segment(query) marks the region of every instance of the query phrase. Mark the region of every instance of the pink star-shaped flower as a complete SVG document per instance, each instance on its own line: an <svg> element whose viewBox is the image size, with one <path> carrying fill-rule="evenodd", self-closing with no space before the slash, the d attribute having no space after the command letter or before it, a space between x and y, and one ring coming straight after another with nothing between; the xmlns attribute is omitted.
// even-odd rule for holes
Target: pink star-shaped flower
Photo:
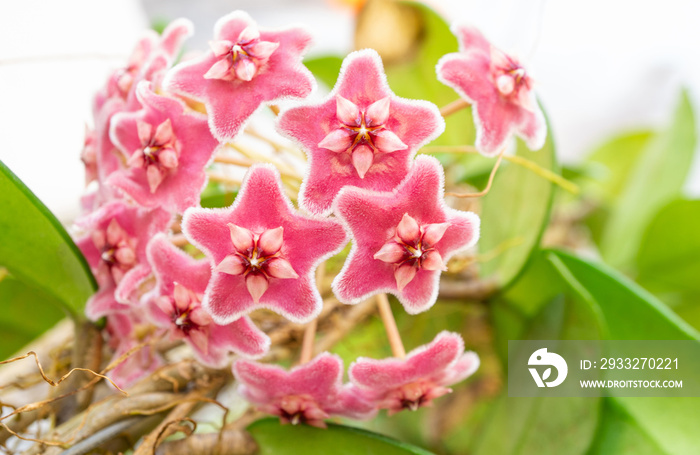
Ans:
<svg viewBox="0 0 700 455"><path fill-rule="evenodd" d="M337 84L331 93L321 104L296 107L284 112L279 119L279 128L284 133L301 144L308 156L309 162L307 174L300 189L299 204L312 213L325 214L330 212L332 201L343 186L352 186L381 191L390 191L404 178L411 164L411 159L420 147L441 134L444 129L444 122L436 106L428 102L398 98L389 88L380 58L375 51L368 49L350 54L344 61Z"/></svg>
<svg viewBox="0 0 700 455"><path fill-rule="evenodd" d="M414 349L403 359L391 358L380 360L359 357L349 368L349 377L358 388L381 409L388 409L389 416L404 409L415 410L423 406L430 406L433 399L451 392L448 386L461 381L472 375L479 368L479 357L473 352L464 352L464 342L459 334L442 331L431 343Z"/></svg>
<svg viewBox="0 0 700 455"><path fill-rule="evenodd" d="M304 29L296 27L274 30L259 28L245 12L236 11L219 19L216 24L214 40L210 44L211 50L200 58L182 63L169 72L164 82L166 90L197 99L205 104L209 117L210 125L213 135L222 141L233 139L249 116L263 103L287 97L304 97L311 93L315 83L312 75L301 63L301 58L312 38Z"/></svg>
<svg viewBox="0 0 700 455"><path fill-rule="evenodd" d="M267 365L245 360L236 361L233 368L234 374L240 383L239 390L244 397L258 406L261 411L278 416L283 424L290 423L294 424L303 423L322 428L326 427L324 420L332 416L342 416L355 419L364 419L372 417L376 412L376 408L365 399L363 394L350 384L342 385L343 363L339 357L326 352L319 355L308 363L293 368L288 372L276 365Z"/></svg>
<svg viewBox="0 0 700 455"><path fill-rule="evenodd" d="M263 307L268 308L295 322L307 322L317 316L323 304L314 281L314 270L324 260L340 251L347 241L347 235L341 224L334 220L300 216L283 192L278 171L270 165L253 165L248 172L234 203L230 208L216 209L189 208L185 213L182 224L186 237L213 261L214 271L203 304L218 324L228 324L256 308Z"/></svg>
<svg viewBox="0 0 700 455"><path fill-rule="evenodd" d="M448 260L455 253L471 246L477 241L479 233L479 218L474 213L455 210L446 206L443 199L444 189L444 174L441 166L435 158L423 155L417 158L407 177L392 192L377 192L359 188L347 187L341 190L334 203L334 211L351 231L354 242L352 249L340 273L333 282L333 290L340 301L355 304L377 293L393 293L409 313L413 314L428 310L436 301L440 274Z"/></svg>
<svg viewBox="0 0 700 455"><path fill-rule="evenodd" d="M133 308L131 311L107 315L106 330L108 337L108 344L114 352L112 362L118 359L130 350L147 340L153 333L152 327L137 308ZM162 357L150 346L145 346L124 359L107 375L121 388L125 388L154 371L164 364Z"/></svg>
<svg viewBox="0 0 700 455"><path fill-rule="evenodd" d="M186 208L197 205L201 191L206 183L205 168L219 143L210 133L205 115L194 112L186 112L184 104L178 100L153 93L148 82L140 82L137 94L143 108L136 112L125 112L114 115L111 124L111 140L124 153L128 168L114 173L108 178L108 183L124 191L139 204L146 207L158 207L175 212L183 212Z"/></svg>
<svg viewBox="0 0 700 455"><path fill-rule="evenodd" d="M75 222L89 234L76 241L96 277L99 287L98 292L87 302L86 313L89 318L95 320L107 314L117 311L123 311L128 308L118 302L129 303L138 286L150 273L150 267L147 262L146 249L148 242L153 235L166 230L172 218L168 212L158 209L150 210L128 205L122 201L112 201L93 213Z"/></svg>
<svg viewBox="0 0 700 455"><path fill-rule="evenodd" d="M158 234L150 241L147 251L156 279L156 289L144 299L149 311L151 318L156 325L169 331L173 337L184 339L193 349L197 358L203 363L218 368L225 365L229 351L257 358L267 352L270 342L269 338L254 325L248 317L243 317L227 325L219 325L213 322L210 316L201 306L201 300L211 277L211 266L208 260L196 260L173 245L164 234Z"/></svg>
<svg viewBox="0 0 700 455"><path fill-rule="evenodd" d="M491 45L476 28L468 26L453 26L453 33L458 37L460 44L460 52L446 55L438 62L437 69L438 79L455 90L464 98L474 106L473 112L477 130L476 147L484 155L493 156L505 147L513 133L523 138L530 149L537 150L543 146L546 136L546 123L534 93L532 80L518 61Z"/></svg>

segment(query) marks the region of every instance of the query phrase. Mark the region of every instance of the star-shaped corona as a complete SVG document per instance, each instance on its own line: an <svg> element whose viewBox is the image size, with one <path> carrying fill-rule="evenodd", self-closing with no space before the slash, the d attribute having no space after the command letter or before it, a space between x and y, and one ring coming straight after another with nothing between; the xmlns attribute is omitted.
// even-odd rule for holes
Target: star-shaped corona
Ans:
<svg viewBox="0 0 700 455"><path fill-rule="evenodd" d="M380 57L374 50L363 50L351 54L345 59L336 85L328 97L320 104L296 107L281 113L278 123L280 131L302 145L309 159L308 171L301 187L299 197L300 205L312 213L329 214L333 199L343 186L352 186L381 191L390 191L404 178L411 164L411 160L419 148L443 132L444 122L436 106L426 101L406 100L395 95L388 86Z"/></svg>
<svg viewBox="0 0 700 455"><path fill-rule="evenodd" d="M341 224L335 220L299 215L283 192L278 171L272 165L258 165L251 166L232 207L220 209L191 208L186 211L183 220L183 231L189 240L211 259L214 267L213 274L205 295L203 304L218 324L227 324L256 308L265 307L277 312L295 322L307 322L320 313L322 301L314 281L314 271L323 260L337 253L347 242L346 234Z"/></svg>
<svg viewBox="0 0 700 455"><path fill-rule="evenodd" d="M418 157L406 178L391 192L380 192L357 188L347 187L340 192L334 203L334 213L344 222L351 232L354 244L343 268L333 283L333 290L341 302L355 304L377 293L394 293L409 313L414 314L427 310L433 305L437 297L439 277L450 257L457 252L471 246L477 241L479 233L479 219L474 213L458 211L447 207L443 199L444 189L444 174L441 166L435 158L423 155Z"/></svg>

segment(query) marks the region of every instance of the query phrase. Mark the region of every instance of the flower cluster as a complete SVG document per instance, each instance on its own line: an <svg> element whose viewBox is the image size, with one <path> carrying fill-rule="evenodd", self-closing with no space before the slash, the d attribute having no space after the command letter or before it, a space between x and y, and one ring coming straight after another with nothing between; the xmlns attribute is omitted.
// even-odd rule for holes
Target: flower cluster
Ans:
<svg viewBox="0 0 700 455"><path fill-rule="evenodd" d="M282 421L322 426L328 417L369 418L382 408L392 413L425 406L478 369L479 360L456 333L442 332L430 343L404 355L381 360L359 358L348 368L350 382L343 384L343 360L326 352L290 370L249 360L267 354L271 340L248 316L262 307L296 323L309 323L320 315L324 302L314 279L318 266L352 242L351 250L331 289L340 303L356 304L378 294L393 293L409 314L427 311L436 302L440 277L452 255L477 243L480 220L475 214L452 209L444 201L444 170L436 158L416 155L421 147L444 132L445 124L438 108L429 102L401 99L390 90L379 55L373 49L354 52L345 59L336 86L319 104L302 101L278 115L277 129L303 149L309 162L298 192L298 210L289 199L277 168L270 164L251 164L230 207L214 209L198 207L213 158L237 137L258 107L281 99L306 97L314 90L314 78L300 61L311 40L307 31L297 27L275 30L260 28L245 13L235 12L218 20L208 53L174 64L184 40L193 30L186 20L174 21L161 36L148 35L139 42L126 67L114 72L94 100L94 128L87 131L82 158L91 190L82 200L85 213L76 223L81 233L77 240L100 286L86 306L90 319L106 318L110 345L118 356L141 344L152 344L113 370L114 379L126 386L164 362L152 343L164 335L185 342L200 362L220 369L228 363L230 352L249 358L237 360L233 367L242 395L264 411L279 416ZM444 82L455 85L474 103L483 131L478 145L488 154L505 143L504 133L490 124L498 109L507 109L517 132L539 144L541 131L529 79L514 60L493 50L477 32L460 30L465 45L478 48L445 58L438 69ZM462 66L483 76L459 79ZM190 246L185 250L175 245L177 238Z"/></svg>

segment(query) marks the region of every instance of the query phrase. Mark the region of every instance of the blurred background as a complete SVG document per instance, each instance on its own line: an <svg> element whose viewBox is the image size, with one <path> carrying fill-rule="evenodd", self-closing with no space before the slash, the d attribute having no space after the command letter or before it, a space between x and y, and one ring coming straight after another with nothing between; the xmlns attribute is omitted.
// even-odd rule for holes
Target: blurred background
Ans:
<svg viewBox="0 0 700 455"><path fill-rule="evenodd" d="M27 0L20 2L3 2L0 24L0 158L64 221L70 221L78 212L78 199L83 187L83 171L79 156L83 141L84 124L90 121L91 98L110 70L121 65L144 28L183 16L195 22L196 35L187 43L188 49L206 49L215 20L234 9L245 9L263 26L275 27L290 23L303 23L313 31L317 42L309 55L345 54L352 50L357 9L363 0L209 0L196 2L183 0L66 0L59 2ZM568 0L433 0L428 3L450 20L474 23L501 48L517 53L536 79L538 91L551 121L558 154L564 163L574 163L614 133L627 130L661 126L669 120L680 86L688 86L695 106L700 105L700 61L697 57L700 29L695 22L700 15L700 3L692 0L667 0L663 5L651 0L591 0L584 2ZM690 195L700 195L700 165L697 158L685 192Z"/></svg>

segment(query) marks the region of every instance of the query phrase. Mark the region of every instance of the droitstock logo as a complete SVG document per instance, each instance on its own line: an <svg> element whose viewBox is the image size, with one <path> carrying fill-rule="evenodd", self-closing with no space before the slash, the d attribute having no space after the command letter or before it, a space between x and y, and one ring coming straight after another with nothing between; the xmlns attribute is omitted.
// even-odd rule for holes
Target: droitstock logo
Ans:
<svg viewBox="0 0 700 455"><path fill-rule="evenodd" d="M555 387L559 385L566 379L568 372L568 367L566 362L563 357L553 352L548 352L546 347L535 351L530 357L528 363L529 367L536 366L550 366L542 374L541 378L536 368L528 368L531 374L538 387ZM555 380L547 381L552 375L552 367L557 370L557 375Z"/></svg>

